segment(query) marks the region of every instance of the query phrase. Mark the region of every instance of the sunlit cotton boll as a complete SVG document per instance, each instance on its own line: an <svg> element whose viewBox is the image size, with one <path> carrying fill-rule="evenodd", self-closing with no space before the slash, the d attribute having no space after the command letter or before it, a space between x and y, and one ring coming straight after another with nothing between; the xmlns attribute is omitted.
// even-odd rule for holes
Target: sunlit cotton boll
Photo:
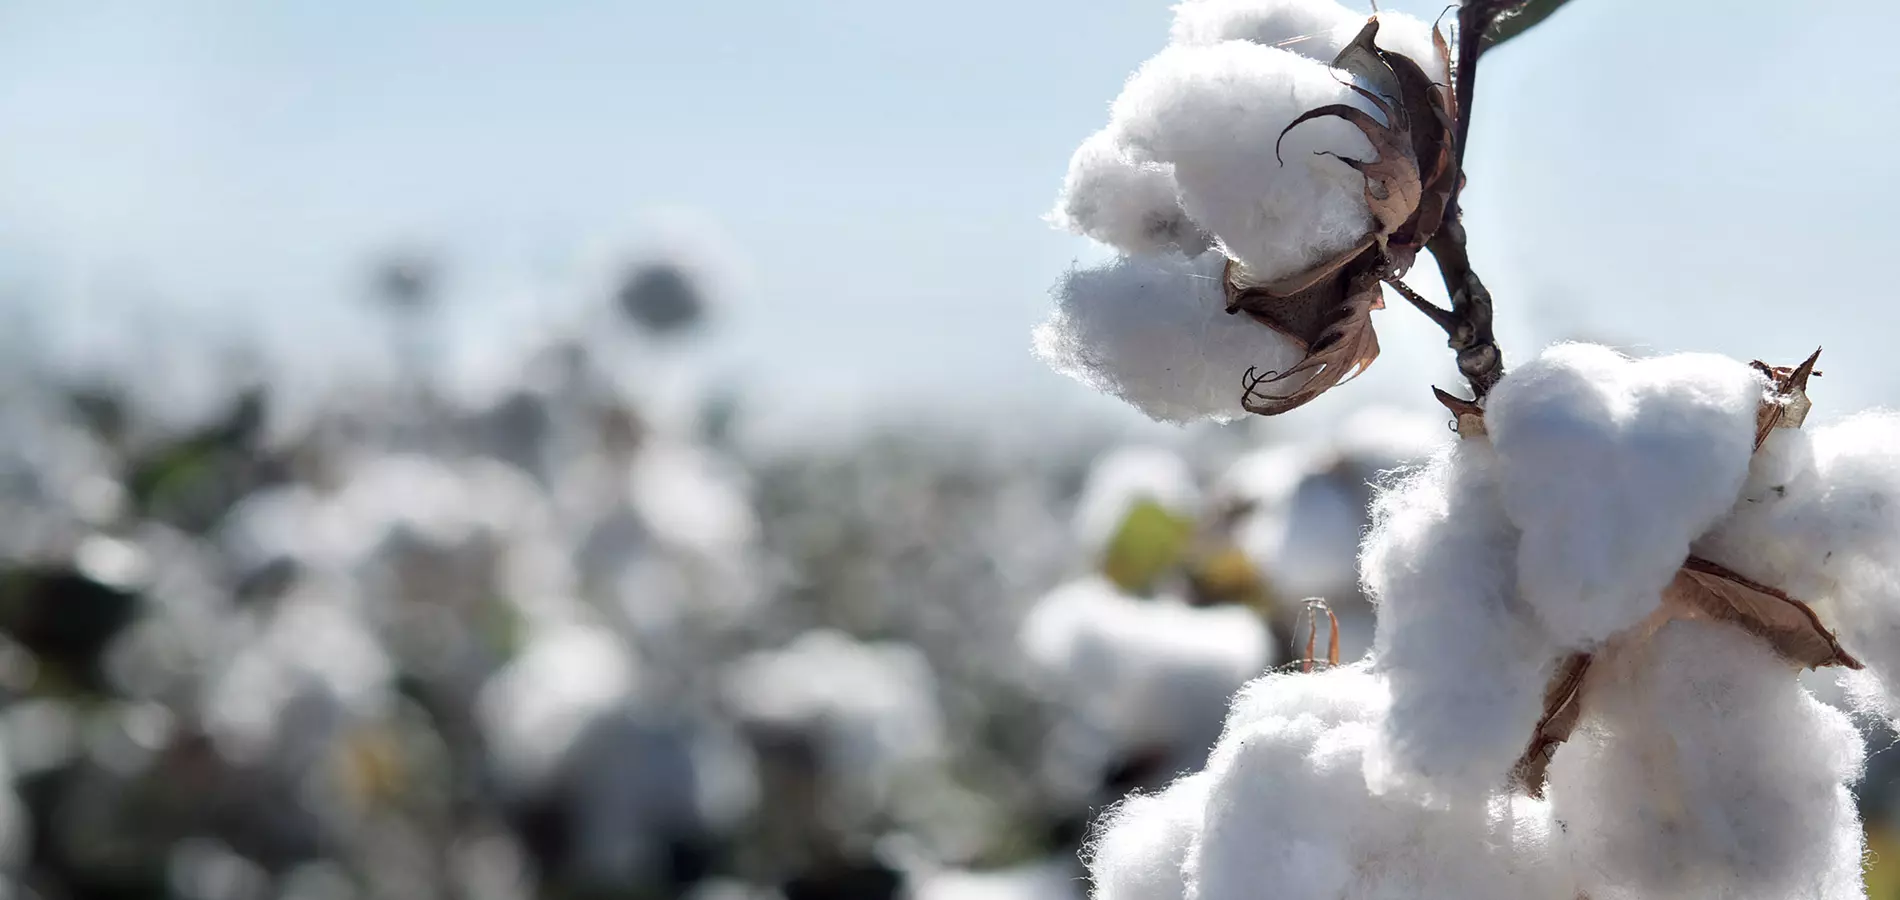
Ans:
<svg viewBox="0 0 1900 900"><path fill-rule="evenodd" d="M1448 809L1420 803L1403 793L1374 794L1363 777L1365 754L1372 745L1388 701L1383 681L1361 665L1312 674L1275 675L1255 682L1242 693L1207 769L1207 804L1185 868L1189 895L1204 900L1249 900L1269 885L1277 896L1309 898L1471 898L1571 900L1577 892L1550 854L1548 812L1536 801L1495 797L1485 804Z"/></svg>
<svg viewBox="0 0 1900 900"><path fill-rule="evenodd" d="M1192 260L1164 256L1123 258L1097 268L1073 270L1055 287L1056 311L1034 333L1035 354L1057 372L1125 401L1156 421L1182 423L1200 420L1230 421L1247 414L1241 404L1247 371L1278 372L1297 364L1305 355L1299 344L1247 316L1227 314L1223 284L1225 257L1210 252Z"/></svg>
<svg viewBox="0 0 1900 900"><path fill-rule="evenodd" d="M1510 372L1492 393L1485 418L1496 453L1503 508L1521 532L1518 555L1519 587L1554 639L1564 647L1588 647L1642 620L1660 604L1660 596L1697 539L1730 512L1749 471L1759 405L1766 382L1745 364L1703 353L1634 360L1601 346L1564 343Z"/></svg>
<svg viewBox="0 0 1900 900"><path fill-rule="evenodd" d="M1447 802L1471 802L1503 787L1543 711L1543 692L1560 650L1552 645L1516 593L1516 530L1500 505L1490 448L1482 439L1461 442L1408 480L1379 496L1363 559L1366 591L1378 608L1373 664L1387 678L1392 700L1368 759L1368 779L1378 788L1408 786Z"/></svg>
<svg viewBox="0 0 1900 900"><path fill-rule="evenodd" d="M1861 830L1848 783L1859 777L1864 755L1861 739L1846 715L1813 699L1795 681L1793 668L1760 640L1726 624L1679 620L1663 627L1652 639L1598 660L1585 686L1587 715L1577 733L1559 750L1551 766L1548 791L1562 833L1558 842L1580 875L1584 895L1605 900L1658 900L1662 898L1857 898L1864 895L1860 880Z"/></svg>
<svg viewBox="0 0 1900 900"><path fill-rule="evenodd" d="M1323 117L1286 130L1304 112L1330 104L1372 107L1348 87L1350 78L1324 64L1288 51L1244 41L1226 41L1215 45L1170 47L1141 67L1113 105L1110 129L1119 134L1132 159L1173 166L1183 208L1259 281L1271 281L1302 272L1355 246L1373 228L1362 175L1325 152L1356 159L1372 159L1371 145L1358 129L1337 117Z"/></svg>
<svg viewBox="0 0 1900 900"><path fill-rule="evenodd" d="M1175 252L1193 256L1208 250L1212 239L1195 224L1181 207L1171 165L1133 161L1112 132L1102 131L1086 140L1073 155L1065 184L1052 217L1055 224L1104 243L1124 253L1139 255Z"/></svg>
<svg viewBox="0 0 1900 900"><path fill-rule="evenodd" d="M474 710L504 783L514 792L525 793L543 788L590 723L632 702L642 680L638 662L616 635L602 627L564 623L537 626L522 652L481 688Z"/></svg>

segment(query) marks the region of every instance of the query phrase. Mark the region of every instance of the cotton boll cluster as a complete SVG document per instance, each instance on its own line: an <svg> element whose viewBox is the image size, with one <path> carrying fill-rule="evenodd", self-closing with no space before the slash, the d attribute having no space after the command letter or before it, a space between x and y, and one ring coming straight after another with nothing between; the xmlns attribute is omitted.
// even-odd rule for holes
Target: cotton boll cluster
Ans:
<svg viewBox="0 0 1900 900"><path fill-rule="evenodd" d="M1864 893L1858 877L1863 838L1848 783L1859 776L1863 758L1862 740L1844 714L1813 699L1793 679L1791 668L1763 643L1733 627L1705 622L1671 621L1651 640L1598 663L1589 681L1590 711L1582 727L1552 765L1549 791L1553 812L1562 825L1558 843L1575 863L1585 895L1604 898L1731 897L1740 898L1856 898Z"/></svg>
<svg viewBox="0 0 1900 900"><path fill-rule="evenodd" d="M1340 159L1366 160L1375 155L1364 133L1342 118L1322 116L1288 127L1311 109L1340 105L1379 115L1348 74L1329 65L1367 20L1330 0L1194 0L1177 7L1172 43L1135 72L1113 104L1109 124L1075 151L1052 220L1118 250L1124 257L1100 268L1071 272L1056 288L1057 310L1035 335L1036 351L1053 369L1130 403L1158 421L1230 420L1244 414L1242 379L1250 372L1286 372L1307 349L1250 317L1225 315L1230 261L1252 283L1268 283L1310 270L1362 245L1375 228L1364 177ZM1426 70L1447 78L1429 27L1405 15L1380 14L1382 46L1413 57Z"/></svg>
<svg viewBox="0 0 1900 900"><path fill-rule="evenodd" d="M1024 622L1021 640L1027 656L1052 677L1070 716L1054 741L1070 754L1100 754L1093 764L1096 770L1138 758L1151 759L1154 771L1163 775L1199 766L1219 730L1228 696L1270 664L1272 651L1265 625L1251 610L1234 606L1197 608L1171 597L1139 598L1124 595L1104 579L1090 577L1059 586L1035 605Z"/></svg>
<svg viewBox="0 0 1900 900"><path fill-rule="evenodd" d="M1157 421L1181 423L1204 419L1230 421L1246 414L1241 405L1244 377L1250 368L1280 372L1298 362L1304 353L1295 343L1250 317L1226 314L1223 281L1226 258L1212 251L1191 259L1171 256L1125 257L1096 268L1071 271L1055 289L1056 310L1034 333L1034 352L1057 372L1126 401Z"/></svg>

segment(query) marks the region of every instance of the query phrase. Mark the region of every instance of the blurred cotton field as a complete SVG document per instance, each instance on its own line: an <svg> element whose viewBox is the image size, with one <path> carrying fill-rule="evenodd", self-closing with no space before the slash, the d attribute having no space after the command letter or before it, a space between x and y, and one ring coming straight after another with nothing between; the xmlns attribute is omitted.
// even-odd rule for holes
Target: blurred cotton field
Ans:
<svg viewBox="0 0 1900 900"><path fill-rule="evenodd" d="M23 354L9 359L0 422L0 737L8 789L0 798L0 863L14 897L344 898L349 897L1078 897L1087 892L1080 852L1102 808L1205 764L1235 690L1277 665L1300 665L1308 633L1331 634L1300 601L1328 597L1348 658L1370 645L1371 613L1358 594L1355 559L1373 479L1425 456L1450 436L1437 418L1372 407L1295 442L1232 429L1200 442L1117 443L1098 430L1023 447L947 423L808 444L747 441L731 425L745 408L702 372L698 346L722 325L722 258L661 243L588 263L567 288L583 299L568 323L523 332L477 384L452 363L455 280L445 260L403 251L366 265L371 322L392 364L329 390L282 378L244 346L164 342L131 362Z"/></svg>

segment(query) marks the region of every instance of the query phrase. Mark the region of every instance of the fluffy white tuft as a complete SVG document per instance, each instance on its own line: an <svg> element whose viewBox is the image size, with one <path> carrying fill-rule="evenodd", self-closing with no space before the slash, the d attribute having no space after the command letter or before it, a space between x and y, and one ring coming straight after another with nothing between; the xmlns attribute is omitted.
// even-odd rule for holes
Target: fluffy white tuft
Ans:
<svg viewBox="0 0 1900 900"><path fill-rule="evenodd" d="M1344 47L1364 26L1369 16L1329 0L1187 0L1175 7L1171 35L1172 44L1191 46L1239 40L1285 49L1320 62L1331 63ZM1384 12L1377 14L1381 28L1377 42L1381 48L1406 54L1430 73L1440 72L1428 24L1404 13Z"/></svg>
<svg viewBox="0 0 1900 900"><path fill-rule="evenodd" d="M1731 626L1679 620L1665 625L1652 639L1599 659L1585 688L1589 710L1582 726L1552 762L1548 791L1562 833L1558 841L1582 879L1583 894L1604 900L1683 897L1768 898L1856 898L1860 896L1861 828L1847 783L1859 776L1865 750L1846 715L1815 700L1796 683L1792 669L1762 642Z"/></svg>
<svg viewBox="0 0 1900 900"><path fill-rule="evenodd" d="M1497 455L1503 507L1522 533L1518 554L1520 589L1555 640L1566 647L1588 647L1640 621L1658 605L1660 595L1697 539L1730 511L1749 471L1757 408L1765 385L1759 376L1741 362L1697 353L1635 361L1598 345L1561 344L1508 375L1492 394L1486 417Z"/></svg>
<svg viewBox="0 0 1900 900"><path fill-rule="evenodd" d="M1395 489L1382 494L1375 508L1375 526L1365 545L1363 565L1366 593L1378 606L1373 663L1388 679L1392 702L1368 761L1368 777L1376 787L1406 785L1453 802L1483 797L1502 787L1541 714L1543 690L1558 654L1517 596L1516 530L1503 511L1493 473L1494 457L1485 441L1464 441Z"/></svg>
<svg viewBox="0 0 1900 900"><path fill-rule="evenodd" d="M1131 256L1177 251L1192 257L1208 250L1212 241L1181 207L1171 165L1133 160L1111 131L1104 130L1086 140L1073 155L1065 183L1052 219L1060 226L1099 241Z"/></svg>
<svg viewBox="0 0 1900 900"><path fill-rule="evenodd" d="M1441 897L1570 900L1575 894L1547 853L1548 820L1541 803L1500 799L1476 808L1446 810L1420 804L1400 794L1374 795L1363 780L1364 757L1373 742L1388 699L1380 678L1357 665L1314 675L1271 676L1248 687L1207 770L1209 796L1200 833L1187 862L1189 895L1205 900L1240 900L1262 896L1269 887L1276 896L1360 898Z"/></svg>
<svg viewBox="0 0 1900 900"><path fill-rule="evenodd" d="M1893 552L1900 543L1900 414L1866 413L1812 432L1778 430L1758 454L1747 485L1731 516L1699 545L1701 552L1749 577L1780 588L1815 605L1827 623L1839 629L1844 646L1863 660L1886 692L1884 706L1891 707L1900 679L1900 561ZM1864 682L1853 693L1870 701L1880 695Z"/></svg>
<svg viewBox="0 0 1900 900"><path fill-rule="evenodd" d="M1365 178L1325 152L1358 159L1369 159L1373 149L1358 129L1333 116L1306 122L1280 136L1299 114L1328 104L1369 105L1345 85L1348 80L1330 67L1294 53L1243 41L1228 41L1203 47L1170 47L1142 66L1114 104L1112 121L1136 159L1172 165L1183 208L1256 278L1267 281L1301 272L1353 246L1372 229L1372 216L1365 204Z"/></svg>
<svg viewBox="0 0 1900 900"><path fill-rule="evenodd" d="M1226 314L1222 281L1225 259L1217 252L1189 260L1173 257L1123 258L1102 267L1072 271L1056 288L1056 311L1034 333L1034 352L1058 372L1124 400L1157 421L1179 423L1208 419L1225 422L1242 416L1243 378L1250 367L1279 372L1298 362L1304 354L1296 343L1246 316Z"/></svg>
<svg viewBox="0 0 1900 900"><path fill-rule="evenodd" d="M1114 807L1106 816L1087 852L1094 885L1092 900L1185 900L1187 893L1184 868L1200 827L1203 810L1207 803L1209 776L1203 772L1182 778L1156 794L1131 796Z"/></svg>

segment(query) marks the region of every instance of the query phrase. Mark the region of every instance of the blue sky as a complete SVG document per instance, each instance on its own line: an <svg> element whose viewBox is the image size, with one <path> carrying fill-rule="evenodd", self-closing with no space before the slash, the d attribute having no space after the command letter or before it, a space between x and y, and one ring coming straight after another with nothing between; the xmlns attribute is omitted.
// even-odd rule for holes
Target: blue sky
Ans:
<svg viewBox="0 0 1900 900"><path fill-rule="evenodd" d="M1028 336L1060 271L1101 251L1042 224L1072 147L1100 124L1124 77L1163 43L1169 14L1162 0L976 0L946 5L860 0L594 3L492 2L66 3L0 3L0 287L58 299L57 328L67 341L117 347L110 322L187 322L217 332L258 328L320 371L362 348L357 266L365 252L397 241L441 245L458 264L467 293L457 331L478 346L560 305L539 278L590 239L636 234L657 215L712 223L745 263L710 355L722 366L752 371L781 417L828 419L901 403L949 409L1108 410L1028 357ZM1869 36L1895 33L1900 11L1878 2L1753 3L1734 0L1575 0L1561 14L1485 62L1466 202L1475 258L1500 300L1500 326L1513 354L1565 335L1788 361L1827 345L1822 410L1894 402L1900 389L1900 309L1882 271L1894 252L1892 148L1900 145L1900 58ZM1383 313L1386 356L1353 394L1423 396L1422 382L1445 372L1443 344L1406 309ZM1439 3L1387 3L1432 18Z"/></svg>

